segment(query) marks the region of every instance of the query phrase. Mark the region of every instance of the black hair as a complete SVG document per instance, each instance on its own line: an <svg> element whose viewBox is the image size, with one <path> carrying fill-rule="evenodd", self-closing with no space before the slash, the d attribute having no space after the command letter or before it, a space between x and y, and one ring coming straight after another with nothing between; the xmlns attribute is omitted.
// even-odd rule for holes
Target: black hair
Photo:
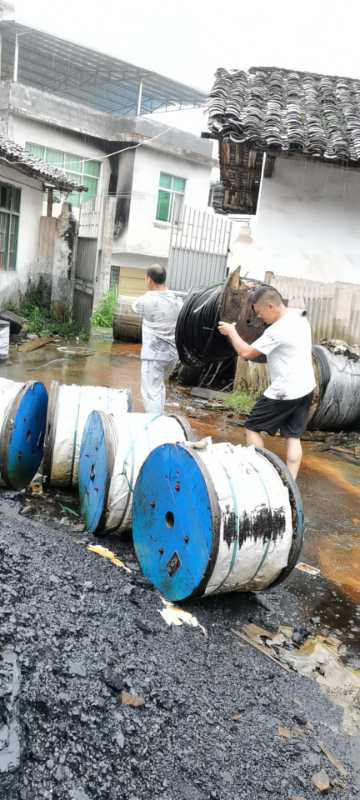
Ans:
<svg viewBox="0 0 360 800"><path fill-rule="evenodd" d="M166 283L166 271L164 267L158 264L154 264L147 269L147 276L156 284L160 285Z"/></svg>
<svg viewBox="0 0 360 800"><path fill-rule="evenodd" d="M270 303L275 306L278 306L285 303L284 302L282 295L274 288L268 285L263 285L258 288L251 293L251 302L253 306L261 302Z"/></svg>

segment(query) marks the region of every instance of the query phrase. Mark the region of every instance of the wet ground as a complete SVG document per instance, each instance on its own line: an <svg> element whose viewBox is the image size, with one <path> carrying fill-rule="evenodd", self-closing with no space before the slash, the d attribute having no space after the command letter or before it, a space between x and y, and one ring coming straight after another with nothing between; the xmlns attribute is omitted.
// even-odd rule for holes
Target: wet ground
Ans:
<svg viewBox="0 0 360 800"><path fill-rule="evenodd" d="M322 767L332 779L331 797L348 799L358 796L360 753L358 730L344 724L343 701L337 685L331 685L317 660L311 679L287 672L237 638L232 631L251 621L277 631L279 624L291 626L295 642L313 650L324 637L337 637L336 654L349 669L360 667L360 468L305 442L300 482L307 525L302 561L321 570L315 576L295 569L285 585L259 598L231 596L193 603L189 609L206 629L168 627L159 615L161 600L142 579L133 557L130 541L111 536L103 543L127 563L130 574L86 550L93 538L82 532L74 499L59 495L43 499L4 491L0 495L0 637L15 654L21 677L20 707L14 702L13 717L18 719L21 763L5 796L15 800L77 800L161 798L165 800L235 800L265 798L318 798L311 777ZM51 381L131 387L135 410L140 410L138 346L113 344L109 335L95 337L87 347L93 355L72 356L51 345L23 356L12 353L12 364L1 368L1 375L16 380L37 379L49 386ZM168 411L188 414L197 435L243 444L243 431L235 418L210 411L183 390L171 386ZM136 709L121 702L121 691L135 691L146 703ZM346 779L322 752L319 741L338 756L347 769ZM270 437L266 444L281 455L281 441ZM0 788L2 779L1 718L0 714ZM290 736L279 734L279 725L290 731ZM23 517L24 503L34 508ZM360 674L353 672L355 688ZM0 680L0 712L3 704ZM323 685L316 685L320 673Z"/></svg>

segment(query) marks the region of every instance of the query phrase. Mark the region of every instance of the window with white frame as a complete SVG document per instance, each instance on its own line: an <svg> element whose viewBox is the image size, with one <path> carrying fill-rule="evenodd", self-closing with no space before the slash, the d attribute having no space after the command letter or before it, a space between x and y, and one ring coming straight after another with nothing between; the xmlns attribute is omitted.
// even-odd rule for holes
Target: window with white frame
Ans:
<svg viewBox="0 0 360 800"><path fill-rule="evenodd" d="M185 188L186 180L182 178L161 172L160 178L156 216L156 220L175 224L179 222L181 212L184 200Z"/></svg>
<svg viewBox="0 0 360 800"><path fill-rule="evenodd" d="M21 190L10 184L0 182L0 270L15 270L16 268L20 208Z"/></svg>
<svg viewBox="0 0 360 800"><path fill-rule="evenodd" d="M69 195L67 199L72 205L77 206L84 202L95 199L97 195L99 182L101 165L99 161L85 159L82 156L76 155L33 143L27 142L26 147L33 155L58 168L63 170L73 181L78 183L87 187L88 191L85 193L74 192Z"/></svg>

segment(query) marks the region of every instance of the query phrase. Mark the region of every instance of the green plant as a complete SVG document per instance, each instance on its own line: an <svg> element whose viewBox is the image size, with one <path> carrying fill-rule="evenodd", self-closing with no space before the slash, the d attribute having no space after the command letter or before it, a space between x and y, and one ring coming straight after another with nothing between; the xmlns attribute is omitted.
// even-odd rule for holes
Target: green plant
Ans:
<svg viewBox="0 0 360 800"><path fill-rule="evenodd" d="M226 407L231 409L240 414L247 415L250 411L254 404L256 400L256 396L242 390L236 390L226 398L224 402Z"/></svg>
<svg viewBox="0 0 360 800"><path fill-rule="evenodd" d="M117 296L116 289L110 289L103 297L99 303L92 317L92 324L99 327L111 327L112 325L113 314L117 301Z"/></svg>

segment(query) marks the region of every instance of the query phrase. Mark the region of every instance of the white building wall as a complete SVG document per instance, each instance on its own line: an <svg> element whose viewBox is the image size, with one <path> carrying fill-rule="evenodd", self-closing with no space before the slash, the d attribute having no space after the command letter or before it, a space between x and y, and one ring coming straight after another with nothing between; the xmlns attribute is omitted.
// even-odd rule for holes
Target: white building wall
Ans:
<svg viewBox="0 0 360 800"><path fill-rule="evenodd" d="M5 271L0 269L0 303L14 296L19 290L25 287L30 269L37 257L39 240L39 228L42 211L43 195L42 188L40 183L2 164L0 168L0 180L12 184L21 190L21 199L16 271Z"/></svg>
<svg viewBox="0 0 360 800"><path fill-rule="evenodd" d="M296 159L276 158L273 176L263 180L257 216L250 219L250 233L246 222L233 225L235 237L231 245L230 268L241 265L243 273L263 281L266 269L278 275L331 282L338 281L360 283L360 171Z"/></svg>
<svg viewBox="0 0 360 800"><path fill-rule="evenodd" d="M127 258L126 254L137 254L145 257L145 267L150 258L167 259L169 249L171 230L171 225L156 220L156 214L160 176L160 171L186 179L184 203L200 210L207 209L210 182L211 166L199 165L180 157L164 154L145 147L141 147L136 150L129 221L127 229L114 243L113 263L125 264L132 266L133 259Z"/></svg>
<svg viewBox="0 0 360 800"><path fill-rule="evenodd" d="M80 137L70 132L58 129L33 120L17 116L11 116L9 123L9 137L25 148L27 142L29 142L60 150L87 158L97 160L102 160L102 164L98 188L98 197L108 191L110 172L110 168L109 159L104 159L104 151L91 142L87 142L85 137ZM54 204L54 217L61 213L61 204ZM76 208L74 212L76 216Z"/></svg>

